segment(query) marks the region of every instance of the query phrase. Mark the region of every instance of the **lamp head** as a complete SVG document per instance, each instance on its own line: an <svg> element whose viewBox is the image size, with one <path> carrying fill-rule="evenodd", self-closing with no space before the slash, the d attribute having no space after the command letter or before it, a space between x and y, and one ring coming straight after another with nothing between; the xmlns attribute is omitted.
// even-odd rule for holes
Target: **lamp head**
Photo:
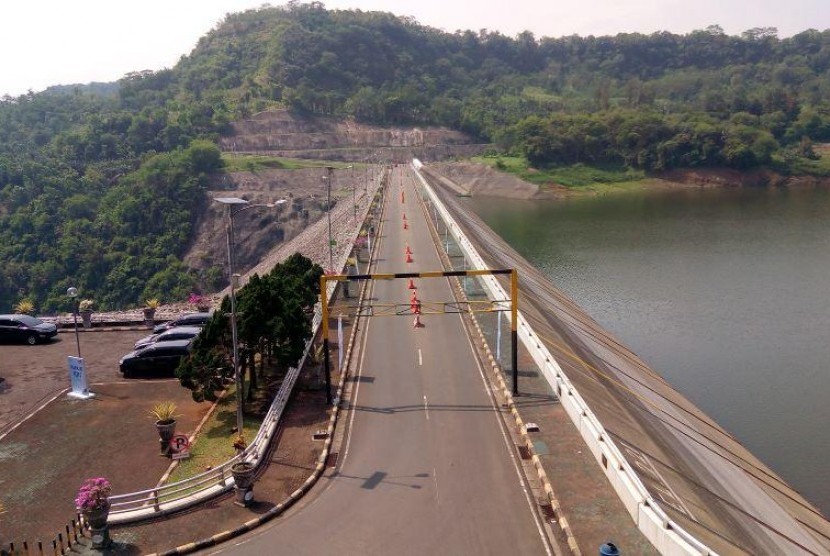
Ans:
<svg viewBox="0 0 830 556"><path fill-rule="evenodd" d="M250 203L247 200L235 197L219 197L217 198L213 198L214 201L224 204L231 205L246 205Z"/></svg>
<svg viewBox="0 0 830 556"><path fill-rule="evenodd" d="M76 298L78 295L78 289L74 287L71 287L67 289L67 295L72 298Z"/></svg>

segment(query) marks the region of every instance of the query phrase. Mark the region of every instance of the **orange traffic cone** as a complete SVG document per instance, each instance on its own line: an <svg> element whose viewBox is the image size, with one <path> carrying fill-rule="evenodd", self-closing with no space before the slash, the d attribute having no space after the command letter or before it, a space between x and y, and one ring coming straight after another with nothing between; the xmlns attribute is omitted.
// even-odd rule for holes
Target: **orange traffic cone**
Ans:
<svg viewBox="0 0 830 556"><path fill-rule="evenodd" d="M401 191L401 203L402 203L406 202L404 200L404 193L405 192Z"/></svg>
<svg viewBox="0 0 830 556"><path fill-rule="evenodd" d="M403 213L403 220L406 221L407 219L406 215L407 214Z"/></svg>
<svg viewBox="0 0 830 556"><path fill-rule="evenodd" d="M408 253L406 256L406 262L408 263L412 263L414 262L412 257L411 253Z"/></svg>
<svg viewBox="0 0 830 556"><path fill-rule="evenodd" d="M405 220L403 223L403 229L406 230L408 229L408 224Z"/></svg>
<svg viewBox="0 0 830 556"><path fill-rule="evenodd" d="M408 283L407 289L413 290L417 289L412 278L409 279L409 285Z"/></svg>
<svg viewBox="0 0 830 556"><path fill-rule="evenodd" d="M413 325L414 328L423 328L424 324L420 322L420 314L416 314L415 317Z"/></svg>
<svg viewBox="0 0 830 556"><path fill-rule="evenodd" d="M407 243L405 251L406 254L412 254L412 252L410 248Z"/></svg>

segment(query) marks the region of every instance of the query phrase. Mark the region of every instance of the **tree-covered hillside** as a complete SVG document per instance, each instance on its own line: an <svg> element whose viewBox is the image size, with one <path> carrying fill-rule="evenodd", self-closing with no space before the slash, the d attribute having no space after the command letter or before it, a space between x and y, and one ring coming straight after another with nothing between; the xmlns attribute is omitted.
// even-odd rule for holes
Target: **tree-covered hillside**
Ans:
<svg viewBox="0 0 830 556"><path fill-rule="evenodd" d="M299 112L350 117L377 124L439 124L466 131L538 166L578 163L626 166L650 171L689 166L808 168L814 141L830 141L830 32L809 30L788 39L778 39L773 29L752 29L739 36L727 36L716 26L684 35L665 33L589 37L537 38L528 32L512 38L490 31L446 33L388 13L326 10L321 3L291 4L229 15L171 70L130 73L113 86L54 87L45 92L0 100L0 295L0 312L27 296L42 310L65 308L65 287L76 285L103 308L124 308L147 297L182 298L188 290L211 286L211 278L194 274L181 263L203 195L206 176L219 170L220 160L212 141L227 130L229 122L271 107L287 107Z"/></svg>

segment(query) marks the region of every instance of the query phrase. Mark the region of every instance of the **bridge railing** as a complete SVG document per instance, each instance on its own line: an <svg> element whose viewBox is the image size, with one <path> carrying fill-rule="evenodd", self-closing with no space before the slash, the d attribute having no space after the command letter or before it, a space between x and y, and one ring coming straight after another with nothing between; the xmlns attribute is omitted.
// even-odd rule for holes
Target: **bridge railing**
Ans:
<svg viewBox="0 0 830 556"><path fill-rule="evenodd" d="M518 321L518 336L551 387L557 394L565 410L639 529L662 554L705 555L716 553L671 519L650 494L618 447L562 369L553 355L535 333L529 323L519 310ZM411 166L423 189L425 196L434 206L458 246L474 269L488 269L485 262L458 224L420 172L421 164L416 158ZM484 289L492 299L508 299L509 295L494 276L480 276Z"/></svg>
<svg viewBox="0 0 830 556"><path fill-rule="evenodd" d="M231 468L234 464L242 461L260 464L271 440L278 427L281 416L289 400L298 376L305 363L322 320L322 312L319 302L315 307L312 323L312 336L306 343L302 356L297 366L289 370L262 423L255 437L243 452L212 469L180 481L135 492L110 496L111 508L108 523L113 524L135 522L183 510L230 490L234 484ZM351 249L346 249L338 257L336 263L343 269L350 254ZM327 288L327 295L330 300L338 283L332 281ZM360 227L356 226L351 244L357 239ZM364 221L370 208L370 202L363 209Z"/></svg>

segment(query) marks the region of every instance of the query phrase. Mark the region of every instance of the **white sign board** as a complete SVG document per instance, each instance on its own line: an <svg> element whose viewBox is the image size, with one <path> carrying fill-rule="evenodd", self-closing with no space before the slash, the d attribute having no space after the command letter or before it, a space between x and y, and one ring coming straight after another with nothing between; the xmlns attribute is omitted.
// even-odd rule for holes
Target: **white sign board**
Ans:
<svg viewBox="0 0 830 556"><path fill-rule="evenodd" d="M82 399L87 399L95 396L88 389L84 359L77 357L69 356L68 359L70 380L72 391L67 395Z"/></svg>

